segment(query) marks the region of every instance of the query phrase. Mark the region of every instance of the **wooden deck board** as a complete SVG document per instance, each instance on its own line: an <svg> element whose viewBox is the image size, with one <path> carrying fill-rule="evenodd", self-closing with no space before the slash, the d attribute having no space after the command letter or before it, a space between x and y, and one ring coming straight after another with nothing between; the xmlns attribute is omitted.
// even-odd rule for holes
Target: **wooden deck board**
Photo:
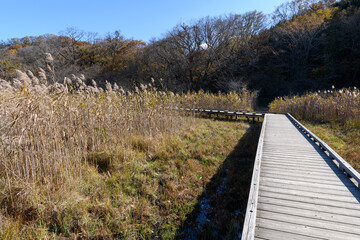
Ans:
<svg viewBox="0 0 360 240"><path fill-rule="evenodd" d="M274 239L281 240L319 240L319 238L312 237L301 235L285 232L271 229L261 228L256 230L256 238L254 239L263 239L270 240Z"/></svg>
<svg viewBox="0 0 360 240"><path fill-rule="evenodd" d="M291 170L311 172L315 173L315 175L319 175L323 172L327 173L328 171L328 167L320 165L316 166L317 165L311 165L303 164L305 165L297 164L298 165L293 164L289 164L277 162L274 162L270 163L265 163L261 166L264 167L273 168L278 170L279 171L284 171ZM344 174L335 172L333 174L337 176L342 175Z"/></svg>
<svg viewBox="0 0 360 240"><path fill-rule="evenodd" d="M355 185L352 183L343 183L343 184L340 182L331 182L321 179L313 178L312 175L306 176L305 180L304 177L305 176L298 177L300 176L282 175L278 175L274 176L269 173L265 173L261 176L268 177L276 179L291 180L292 180L300 182L307 182L314 183L327 184L329 185L341 187L342 185L351 187Z"/></svg>
<svg viewBox="0 0 360 240"><path fill-rule="evenodd" d="M327 219L313 218L306 216L301 216L289 213L280 213L276 211L271 211L263 210L259 209L258 217L260 218L273 220L301 225L305 226L309 226L317 228L324 230L333 230L339 232L360 235L360 228L357 226L346 224L346 223L330 221Z"/></svg>
<svg viewBox="0 0 360 240"><path fill-rule="evenodd" d="M321 172L316 171L316 168L300 170L302 169L290 169L292 168L282 169L275 166L271 167L262 165L262 169L268 173L276 175L286 175L290 174L293 176L305 177L310 176L315 179L333 180L337 181L335 180L341 179L345 181L348 181L347 177L344 174L340 173L334 173L328 172L328 174L320 174Z"/></svg>
<svg viewBox="0 0 360 240"><path fill-rule="evenodd" d="M293 196L306 197L319 199L323 199L339 201L345 203L353 203L358 205L358 201L355 197L350 195L344 194L341 196L333 194L316 192L310 191L306 191L297 189L293 189L283 188L279 185L274 187L275 186L272 186L260 185L260 191L264 191L274 193L285 194Z"/></svg>
<svg viewBox="0 0 360 240"><path fill-rule="evenodd" d="M344 240L359 240L359 235L342 232L315 227L304 224L297 224L281 221L269 219L266 219L258 217L257 220L258 225L257 228L261 228L261 227L290 233L300 235L311 237L314 237L318 239L323 239ZM277 239L272 237L269 239ZM256 236L256 230L255 233Z"/></svg>
<svg viewBox="0 0 360 240"><path fill-rule="evenodd" d="M331 189L324 187L315 186L312 184L306 185L294 184L287 182L285 183L287 184L272 181L260 180L260 185L265 186L279 188L291 190L297 190L309 192L318 193L328 194L332 194L336 196L344 196L348 190L342 189L337 188ZM360 194L353 193L353 194L356 198L360 198ZM325 186L327 185L322 185Z"/></svg>
<svg viewBox="0 0 360 240"><path fill-rule="evenodd" d="M350 187L340 188L337 186L325 184L322 184L310 182L300 181L302 182L296 181L279 179L273 178L263 177L259 180L262 182L270 183L272 182L281 183L283 187L284 186L286 185L291 186L297 186L299 187L303 186L307 186L312 187L316 189L318 188L325 189L331 191L338 190L336 191L348 192L350 188L350 190L355 190L352 192L356 193L356 191L357 187L353 186ZM360 195L359 191L358 194Z"/></svg>
<svg viewBox="0 0 360 240"><path fill-rule="evenodd" d="M313 204L315 205L332 206L336 206L334 207L341 205L343 209L344 208L356 210L360 211L360 204L356 203L345 202L341 202L327 198L316 197L316 194L312 197L301 195L293 195L284 193L274 192L272 192L263 190L259 192L259 199L260 201L262 196L267 197L274 199L273 200L275 204L278 199L286 200L295 201Z"/></svg>
<svg viewBox="0 0 360 240"><path fill-rule="evenodd" d="M262 169L267 170L269 174L270 173L275 172L280 173L278 172L290 174L294 172L293 177L298 176L302 177L304 175L308 175L311 179L326 180L330 180L338 177L344 181L342 182L349 182L343 174L339 173L329 174L329 176L323 176L323 174L327 174L326 172L322 171L315 171L315 168L308 168L302 169L304 168L288 167L278 167L266 166L262 166ZM276 174L276 176L274 176L274 178L283 176L287 176L284 174Z"/></svg>
<svg viewBox="0 0 360 240"><path fill-rule="evenodd" d="M309 210L301 208L297 208L284 206L267 204L261 204L258 209L264 211L280 213L290 215L305 217L316 220L319 219L337 223L341 223L346 224L352 228L356 228L356 229L360 230L360 226L357 217L351 216L346 216L334 213L328 213L316 210Z"/></svg>
<svg viewBox="0 0 360 240"><path fill-rule="evenodd" d="M297 201L282 199L276 199L276 203L273 198L267 197L263 197L259 200L259 204L262 203L269 205L276 205L289 207L306 210L317 211L344 216L356 217L357 219L360 215L360 210L357 210L345 208L341 206L335 206L319 205L315 205L311 203L305 202Z"/></svg>
<svg viewBox="0 0 360 240"><path fill-rule="evenodd" d="M298 167L303 168L312 168L321 169L319 170L326 169L328 172L328 168L337 168L337 166L335 163L331 162L329 162L317 163L312 160L306 159L304 159L300 161L296 161L290 162L277 158L267 157L262 158L268 160L264 162L263 165L280 166Z"/></svg>
<svg viewBox="0 0 360 240"><path fill-rule="evenodd" d="M266 114L265 123L260 157L257 181L257 198L254 202L256 203L256 221L253 235L246 234L249 238L243 235L243 239L360 239L360 190L338 167L337 163L332 160L318 145L322 143L315 143L292 122L289 117L282 115Z"/></svg>

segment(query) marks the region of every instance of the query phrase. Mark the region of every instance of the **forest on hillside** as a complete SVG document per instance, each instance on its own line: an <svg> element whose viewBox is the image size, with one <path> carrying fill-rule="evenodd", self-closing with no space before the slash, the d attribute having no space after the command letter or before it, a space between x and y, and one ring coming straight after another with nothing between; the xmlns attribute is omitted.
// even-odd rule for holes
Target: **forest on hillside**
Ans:
<svg viewBox="0 0 360 240"><path fill-rule="evenodd" d="M180 23L162 37L148 42L126 38L118 30L103 37L71 27L56 35L29 36L0 41L0 239L240 239L242 231L252 177L253 162L257 154L257 145L261 131L261 122L248 122L214 114L207 117L184 109L188 108L207 108L252 111L269 103L269 112L289 112L348 161L355 170L360 171L360 71L360 0L290 0L268 16L258 11L198 19L186 24Z"/></svg>
<svg viewBox="0 0 360 240"><path fill-rule="evenodd" d="M100 38L94 33L89 33L71 27L57 35L28 36L21 38L15 38L0 42L0 79L11 80L16 74L15 69L30 70L37 75L40 66L46 66L45 53L49 53L54 57L55 81L60 81L71 74L84 74L89 82L94 79L101 85L105 85L106 80L129 89L155 79L159 89L165 89L177 92L196 91L201 89L212 92L223 91L235 91L246 86L252 90L259 90L260 98L272 98L279 96L303 93L307 91L329 88L333 85L337 88L353 86L360 87L360 0L355 0L293 0L279 6L271 15L256 11L240 14L233 14L214 17L210 16L187 23L180 23L162 37L146 43L142 40L126 39L118 30Z"/></svg>

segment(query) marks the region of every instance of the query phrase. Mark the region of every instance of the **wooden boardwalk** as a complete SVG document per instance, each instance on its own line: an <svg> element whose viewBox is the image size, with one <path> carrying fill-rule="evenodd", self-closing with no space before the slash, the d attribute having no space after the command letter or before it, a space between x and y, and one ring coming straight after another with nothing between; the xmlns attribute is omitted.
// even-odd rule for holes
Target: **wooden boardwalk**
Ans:
<svg viewBox="0 0 360 240"><path fill-rule="evenodd" d="M251 117L253 121L257 118L259 122L259 119L264 117L265 113L261 112L248 111L236 110L216 109L202 108L178 108L178 110L189 112L197 113L201 116L210 116L208 117L214 116L214 115L218 117L221 116L229 118L233 118L237 119L239 117L246 117L249 121Z"/></svg>
<svg viewBox="0 0 360 240"><path fill-rule="evenodd" d="M360 240L360 192L359 187L360 175L329 147L289 115L276 114L266 114L261 133L254 168L243 232L242 239L339 239L343 240L354 239Z"/></svg>

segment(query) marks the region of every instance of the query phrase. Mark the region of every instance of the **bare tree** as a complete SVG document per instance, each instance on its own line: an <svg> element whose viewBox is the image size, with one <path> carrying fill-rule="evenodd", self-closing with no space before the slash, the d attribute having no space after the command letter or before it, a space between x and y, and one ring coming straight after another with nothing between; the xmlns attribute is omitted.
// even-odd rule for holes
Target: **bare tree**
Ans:
<svg viewBox="0 0 360 240"><path fill-rule="evenodd" d="M107 50L107 54L108 54L111 60L111 63L114 64L115 57L120 47L124 45L125 41L124 42L124 38L121 34L119 30L117 30L112 33L108 33L102 43L103 47Z"/></svg>
<svg viewBox="0 0 360 240"><path fill-rule="evenodd" d="M152 62L157 62L156 68L158 72L162 73L161 77L173 79L177 79L184 90L196 88L206 88L210 81L220 76L224 78L230 77L226 68L230 64L236 65L238 58L237 52L248 48L249 42L253 37L266 27L266 16L260 12L255 11L240 15L234 14L222 17L208 17L200 19L189 24L182 23L176 26L173 30L168 33L164 39L154 42L147 47L147 56L152 55ZM153 66L148 63L149 69ZM156 70L151 72L156 74ZM151 58L147 57L148 61Z"/></svg>
<svg viewBox="0 0 360 240"><path fill-rule="evenodd" d="M59 53L65 60L71 64L75 64L77 60L78 55L77 48L80 41L84 40L85 34L86 36L85 32L74 27L70 27L65 30L60 32L61 47L62 47L61 51Z"/></svg>

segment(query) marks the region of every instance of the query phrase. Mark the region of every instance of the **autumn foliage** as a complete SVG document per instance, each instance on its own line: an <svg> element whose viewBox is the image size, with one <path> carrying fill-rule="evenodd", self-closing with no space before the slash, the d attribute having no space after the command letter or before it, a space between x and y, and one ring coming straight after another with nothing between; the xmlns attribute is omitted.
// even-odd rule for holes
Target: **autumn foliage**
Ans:
<svg viewBox="0 0 360 240"><path fill-rule="evenodd" d="M34 71L43 64L39 59L45 52L50 52L56 59L54 64L60 79L73 73L78 74L83 73L91 79L96 79L102 87L107 80L129 89L150 82L151 78L163 80L162 88L177 92L196 91L201 89L212 92L225 91L239 91L245 85L254 90L259 90L259 98L269 98L325 88L329 88L334 84L337 88L353 86L359 87L359 67L360 31L359 26L360 12L357 1L344 0L335 2L330 0L294 0L281 5L269 17L258 11L215 17L207 17L193 21L189 24L183 23L176 26L162 38L146 43L140 40L126 39L118 30L101 37L72 28L67 29L58 36L48 35L10 40L1 44L0 49L3 53L0 58L0 78L9 79L15 76L15 66Z"/></svg>

